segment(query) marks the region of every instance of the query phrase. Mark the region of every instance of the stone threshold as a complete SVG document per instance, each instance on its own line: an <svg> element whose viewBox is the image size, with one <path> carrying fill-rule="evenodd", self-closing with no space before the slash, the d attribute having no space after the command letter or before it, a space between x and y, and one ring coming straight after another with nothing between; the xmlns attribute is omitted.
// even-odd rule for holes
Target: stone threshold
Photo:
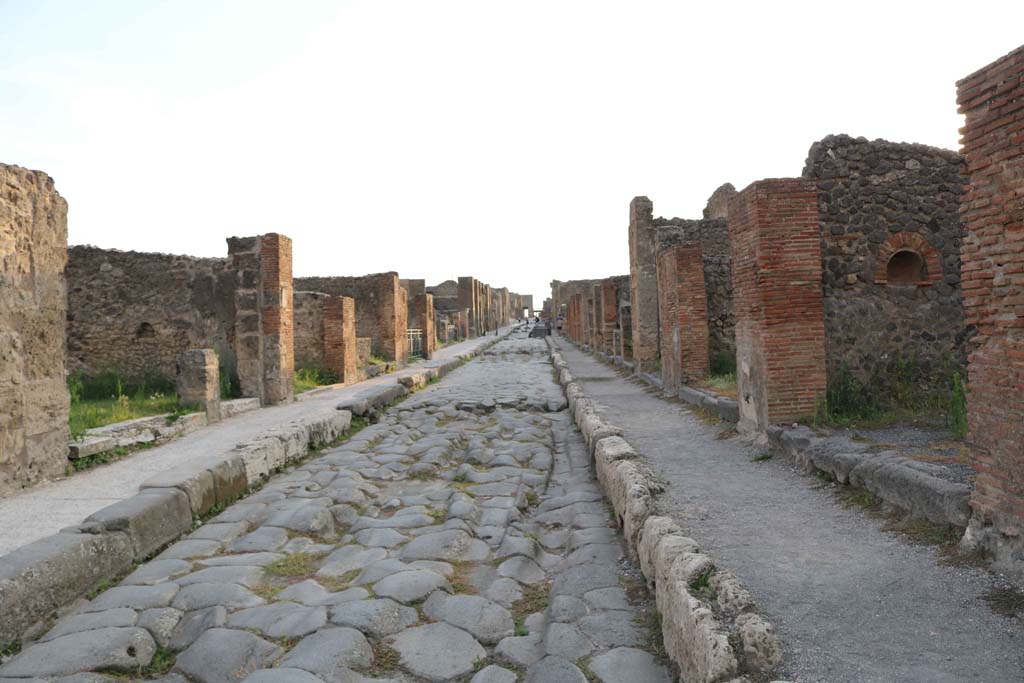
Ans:
<svg viewBox="0 0 1024 683"><path fill-rule="evenodd" d="M16 549L0 560L0 648L41 634L47 625L92 591L113 582L201 524L203 517L246 496L276 471L349 432L353 415L374 419L379 410L471 360L502 339L502 335L486 341L467 352L425 368L396 373L394 384L382 384L366 398L340 402L311 416L266 428L265 432L223 454L211 454L157 474L142 484L137 495L102 508L79 524Z"/></svg>

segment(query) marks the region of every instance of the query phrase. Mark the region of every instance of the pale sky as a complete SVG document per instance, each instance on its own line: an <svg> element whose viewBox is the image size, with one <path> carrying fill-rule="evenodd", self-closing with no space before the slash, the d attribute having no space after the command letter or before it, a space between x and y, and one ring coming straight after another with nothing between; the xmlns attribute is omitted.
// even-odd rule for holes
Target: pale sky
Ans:
<svg viewBox="0 0 1024 683"><path fill-rule="evenodd" d="M219 0L0 0L0 161L49 172L69 204L69 242L120 249L225 256L225 237L278 231L293 237L295 275L354 275L391 270L433 284L465 274L533 296L539 307L551 281L628 273L627 222L629 199L644 193L654 201L656 215L699 217L709 194L726 180L741 188L757 178L799 175L811 143L832 132L958 148L955 81L1024 43L1024 1L986 2L620 2L381 0L362 2Z"/></svg>

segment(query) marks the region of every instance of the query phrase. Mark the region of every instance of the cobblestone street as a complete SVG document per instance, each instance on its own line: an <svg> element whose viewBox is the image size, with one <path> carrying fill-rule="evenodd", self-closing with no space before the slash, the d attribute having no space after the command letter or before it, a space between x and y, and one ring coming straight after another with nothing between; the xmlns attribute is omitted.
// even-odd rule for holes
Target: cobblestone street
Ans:
<svg viewBox="0 0 1024 683"><path fill-rule="evenodd" d="M261 489L223 511L57 623L47 634L0 668L0 681L63 681L67 683L154 679L169 683L427 681L658 683L672 681L639 571L631 565L592 472L587 451L565 408L566 402L554 379L545 343L519 332L491 347L484 355L386 411L377 422L270 480Z"/></svg>

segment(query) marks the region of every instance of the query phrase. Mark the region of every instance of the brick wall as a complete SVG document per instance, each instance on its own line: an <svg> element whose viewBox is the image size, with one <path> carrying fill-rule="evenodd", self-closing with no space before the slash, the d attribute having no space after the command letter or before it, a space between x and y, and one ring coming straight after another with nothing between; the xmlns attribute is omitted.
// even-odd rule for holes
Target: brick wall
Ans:
<svg viewBox="0 0 1024 683"><path fill-rule="evenodd" d="M819 223L816 183L802 179L771 179L753 183L730 200L728 211L733 273L740 414L740 428L747 431L764 429L770 424L813 416L817 401L824 395L826 382Z"/></svg>
<svg viewBox="0 0 1024 683"><path fill-rule="evenodd" d="M665 391L676 392L682 384L705 378L709 372L707 310L702 249L698 242L685 242L668 246L659 253L657 261L661 356L662 365L661 372Z"/></svg>
<svg viewBox="0 0 1024 683"><path fill-rule="evenodd" d="M409 308L409 327L422 330L423 357L427 359L431 358L436 348L437 342L435 330L435 315L432 295L421 293L411 300Z"/></svg>
<svg viewBox="0 0 1024 683"><path fill-rule="evenodd" d="M961 142L970 179L960 213L967 229L962 249L963 290L966 321L978 329L970 344L968 408L971 441L979 447L978 472L972 503L977 515L971 531L977 535L986 528L997 533L993 545L999 563L1024 577L1024 414L1024 46L958 82L958 110L966 116Z"/></svg>
<svg viewBox="0 0 1024 683"><path fill-rule="evenodd" d="M0 164L0 495L64 473L67 457L69 399L65 375L65 338L64 329L67 306L64 272L67 255L67 203L56 191L52 179L42 172Z"/></svg>
<svg viewBox="0 0 1024 683"><path fill-rule="evenodd" d="M355 325L355 301L350 297L344 297L314 292L300 292L294 294L295 346L295 363L297 367L328 371L336 375L339 382L348 384L357 381L356 377L358 362Z"/></svg>
<svg viewBox="0 0 1024 683"><path fill-rule="evenodd" d="M601 283L600 309L601 313L602 337L602 343L601 350L614 356L617 352L614 344L616 332L619 328L618 288L619 284L617 278L605 278Z"/></svg>
<svg viewBox="0 0 1024 683"><path fill-rule="evenodd" d="M372 345L372 353L386 360L404 363L407 356L407 336L408 318L406 290L401 286L397 273L389 272L355 277L312 277L296 278L295 283L299 289L350 297L355 300L357 337L370 337Z"/></svg>

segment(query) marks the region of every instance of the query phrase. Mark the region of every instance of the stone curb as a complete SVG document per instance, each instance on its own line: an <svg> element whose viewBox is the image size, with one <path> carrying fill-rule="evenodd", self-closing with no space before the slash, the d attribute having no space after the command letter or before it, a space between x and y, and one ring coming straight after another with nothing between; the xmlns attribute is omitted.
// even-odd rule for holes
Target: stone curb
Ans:
<svg viewBox="0 0 1024 683"><path fill-rule="evenodd" d="M0 646L29 638L63 609L101 584L125 575L134 563L143 561L193 529L193 521L218 505L230 505L281 467L306 455L310 450L332 442L349 430L353 414L365 415L445 375L503 339L504 334L470 352L413 373L405 387L400 376L368 398L320 410L317 414L276 426L222 456L205 456L156 474L141 485L139 493L94 512L80 525L28 544L0 558Z"/></svg>
<svg viewBox="0 0 1024 683"><path fill-rule="evenodd" d="M581 431L593 459L597 477L611 502L630 551L638 561L660 612L664 643L668 656L680 667L681 679L694 683L713 683L738 679L746 673L762 675L776 668L782 662L782 646L771 624L755 612L754 599L731 572L718 570L710 557L700 552L696 542L685 536L680 526L670 518L654 515L655 498L663 489L637 453L622 436L622 430L603 421L572 375L550 337L547 341L553 364L566 394L570 412Z"/></svg>
<svg viewBox="0 0 1024 683"><path fill-rule="evenodd" d="M948 524L963 528L968 525L971 515L969 504L971 489L969 485L942 478L945 469L937 465L915 461L898 455L896 451L869 452L870 445L851 441L841 437L819 437L807 426L788 427L772 426L767 431L771 448L788 456L807 472L819 470L831 475L837 482L865 489L884 502L906 512L913 517L922 518L938 524Z"/></svg>

